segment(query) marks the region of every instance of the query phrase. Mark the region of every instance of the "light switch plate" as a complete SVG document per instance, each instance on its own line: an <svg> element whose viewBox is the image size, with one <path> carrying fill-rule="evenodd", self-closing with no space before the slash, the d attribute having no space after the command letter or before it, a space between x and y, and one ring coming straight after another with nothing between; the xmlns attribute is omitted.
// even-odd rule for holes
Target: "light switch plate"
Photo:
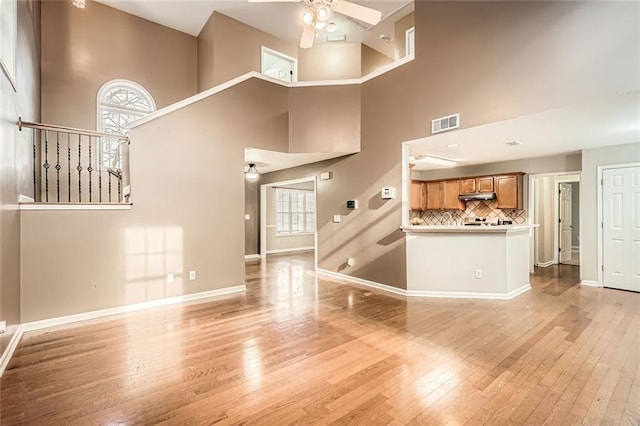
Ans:
<svg viewBox="0 0 640 426"><path fill-rule="evenodd" d="M197 276L196 271L194 270L190 271L189 272L189 280L196 280Z"/></svg>
<svg viewBox="0 0 640 426"><path fill-rule="evenodd" d="M333 223L340 223L341 218L340 215L334 215L333 218Z"/></svg>

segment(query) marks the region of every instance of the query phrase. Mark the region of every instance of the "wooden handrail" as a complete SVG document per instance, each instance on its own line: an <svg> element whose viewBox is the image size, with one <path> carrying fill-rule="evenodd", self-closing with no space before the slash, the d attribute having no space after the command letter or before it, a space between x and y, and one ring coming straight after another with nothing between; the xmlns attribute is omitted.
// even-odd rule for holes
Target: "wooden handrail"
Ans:
<svg viewBox="0 0 640 426"><path fill-rule="evenodd" d="M30 128L55 131L73 134L103 137L122 140L130 143L128 136L117 135L105 133L89 130L66 127L62 126L24 121L19 117L17 124L21 132L23 127Z"/></svg>

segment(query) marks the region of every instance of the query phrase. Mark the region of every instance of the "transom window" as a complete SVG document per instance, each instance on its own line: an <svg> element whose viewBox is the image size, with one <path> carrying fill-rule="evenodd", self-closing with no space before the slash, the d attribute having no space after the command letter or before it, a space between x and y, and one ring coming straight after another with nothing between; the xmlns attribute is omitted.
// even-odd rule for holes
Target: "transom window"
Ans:
<svg viewBox="0 0 640 426"><path fill-rule="evenodd" d="M276 188L276 232L279 234L293 234L314 233L316 225L315 202L315 196L314 191L307 190L280 188Z"/></svg>
<svg viewBox="0 0 640 426"><path fill-rule="evenodd" d="M156 110L155 103L148 91L135 82L124 80L113 80L104 84L98 93L98 131L105 133L117 135L127 135L129 131L129 124L133 121L141 118ZM122 162L121 140L116 139L102 138L101 164L104 168L120 169Z"/></svg>

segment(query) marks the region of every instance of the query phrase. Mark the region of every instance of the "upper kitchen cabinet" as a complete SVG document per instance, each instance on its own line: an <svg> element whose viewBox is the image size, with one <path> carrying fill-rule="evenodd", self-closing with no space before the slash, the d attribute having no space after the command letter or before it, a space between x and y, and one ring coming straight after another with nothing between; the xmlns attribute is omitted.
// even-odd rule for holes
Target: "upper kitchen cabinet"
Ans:
<svg viewBox="0 0 640 426"><path fill-rule="evenodd" d="M459 200L458 196L460 193L460 183L458 179L454 180L425 182L426 186L426 210L465 210L465 203Z"/></svg>
<svg viewBox="0 0 640 426"><path fill-rule="evenodd" d="M497 208L502 209L517 209L519 210L523 208L523 173L515 173L513 174L494 176Z"/></svg>
<svg viewBox="0 0 640 426"><path fill-rule="evenodd" d="M465 210L466 205L464 201L461 201L457 198L460 194L460 187L459 180L451 180L447 181L442 181L442 208L448 210Z"/></svg>
<svg viewBox="0 0 640 426"><path fill-rule="evenodd" d="M494 176L484 176L480 177L463 178L459 180L460 183L459 188L460 194L464 194L489 193L494 192Z"/></svg>
<svg viewBox="0 0 640 426"><path fill-rule="evenodd" d="M426 185L424 181L411 180L411 191L410 206L411 210L417 211L421 211L425 210L426 206Z"/></svg>
<svg viewBox="0 0 640 426"><path fill-rule="evenodd" d="M476 178L476 184L477 192L480 193L487 193L494 192L494 177L492 176L483 176L485 177L480 177Z"/></svg>

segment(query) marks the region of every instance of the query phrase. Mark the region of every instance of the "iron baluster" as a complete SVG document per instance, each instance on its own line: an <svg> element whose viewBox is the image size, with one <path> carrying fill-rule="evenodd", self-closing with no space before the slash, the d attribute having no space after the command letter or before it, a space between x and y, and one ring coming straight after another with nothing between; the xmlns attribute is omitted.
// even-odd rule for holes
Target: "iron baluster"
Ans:
<svg viewBox="0 0 640 426"><path fill-rule="evenodd" d="M49 200L49 192L48 171L50 166L48 162L48 132L49 131L45 130L45 162L43 166L45 170L45 201L48 202Z"/></svg>
<svg viewBox="0 0 640 426"><path fill-rule="evenodd" d="M67 190L68 196L68 201L70 204L71 200L71 134L67 132L67 144L68 158L67 156L68 162L67 170L68 176L68 186Z"/></svg>
<svg viewBox="0 0 640 426"><path fill-rule="evenodd" d="M32 137L33 141L33 195L34 201L37 201L38 197L37 196L37 171L38 169L36 163L36 150L37 150L36 146L37 129L33 129Z"/></svg>
<svg viewBox="0 0 640 426"><path fill-rule="evenodd" d="M103 142L101 138L102 137L97 137L97 141L98 159L98 169L99 191L99 203L103 202L102 201L102 172L103 150Z"/></svg>
<svg viewBox="0 0 640 426"><path fill-rule="evenodd" d="M58 204L60 201L60 171L61 167L60 162L60 137L59 139L60 133L56 131L56 167L55 165L56 173L56 180L57 200Z"/></svg>
<svg viewBox="0 0 640 426"><path fill-rule="evenodd" d="M89 136L89 146L88 150L89 154L89 164L87 169L89 174L89 201L91 204L92 200L92 173L93 169L92 164L92 138L93 137Z"/></svg>
<svg viewBox="0 0 640 426"><path fill-rule="evenodd" d="M81 162L81 136L79 133L78 138L78 164L76 168L78 172L78 193L79 197L78 202L80 203L82 202L81 189L81 173L82 169Z"/></svg>

